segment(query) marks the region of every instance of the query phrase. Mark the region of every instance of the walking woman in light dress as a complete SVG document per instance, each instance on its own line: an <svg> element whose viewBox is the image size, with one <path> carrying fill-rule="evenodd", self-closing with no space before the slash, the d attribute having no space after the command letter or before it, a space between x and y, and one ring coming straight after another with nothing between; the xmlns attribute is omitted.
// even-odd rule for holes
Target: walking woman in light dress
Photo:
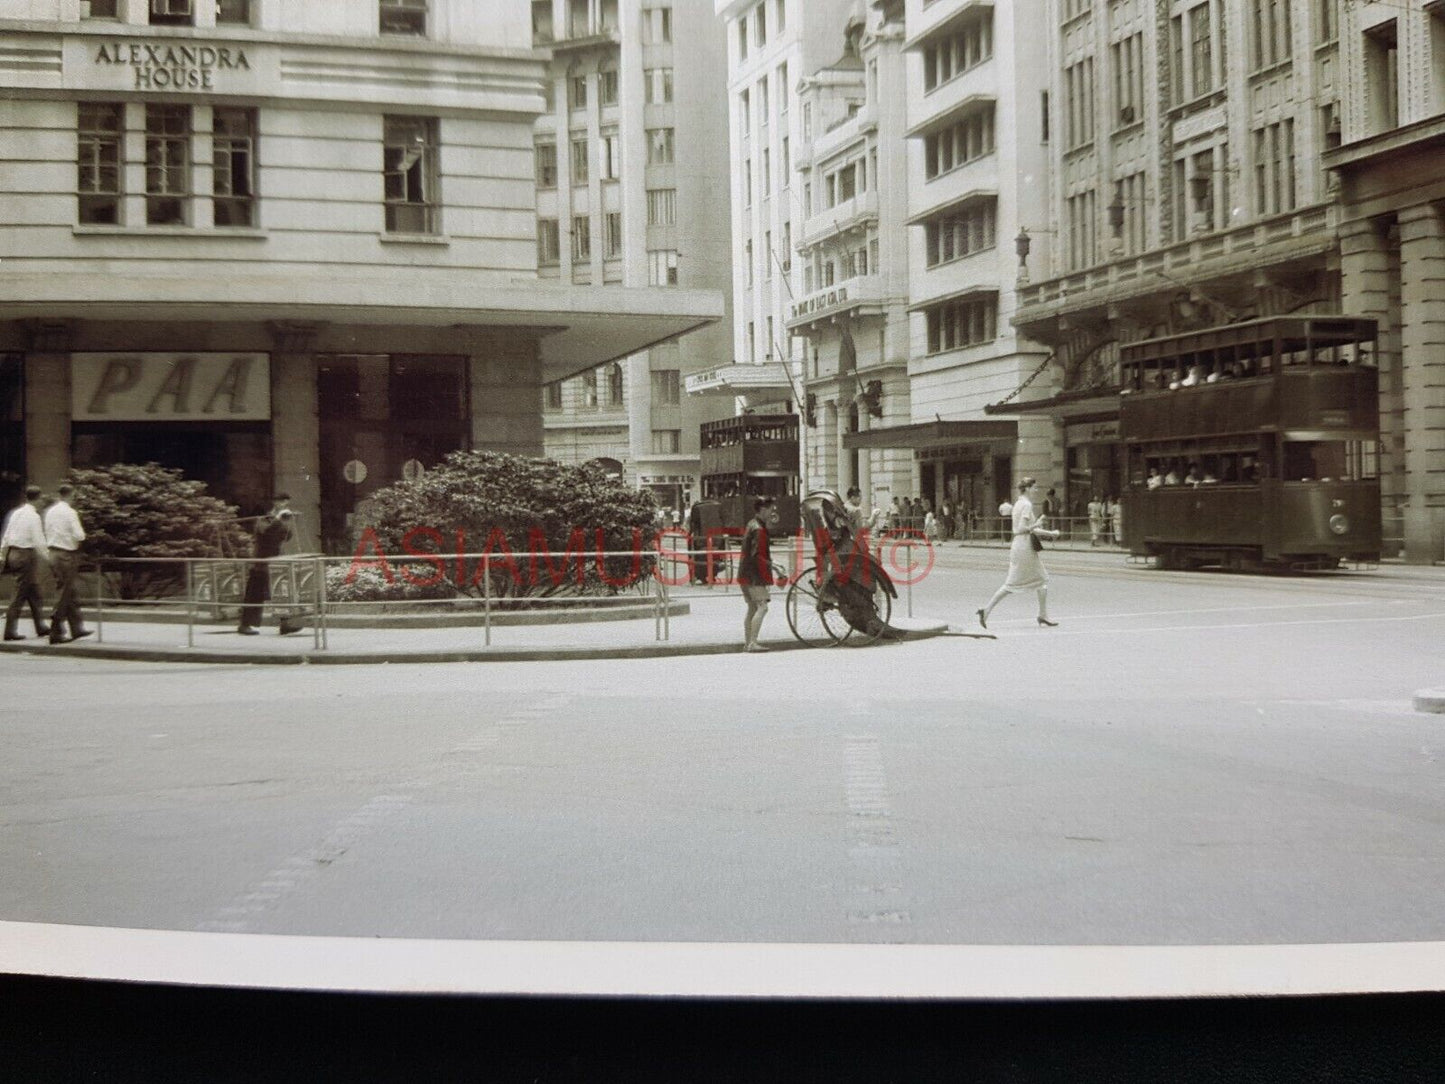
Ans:
<svg viewBox="0 0 1445 1084"><path fill-rule="evenodd" d="M1019 483L1019 496L1012 507L1012 537L1009 568L1007 578L985 607L977 611L981 626L987 629L987 618L994 608L1006 595L1020 591L1035 590L1038 598L1038 612L1037 621L1040 626L1055 627L1058 623L1049 619L1047 611L1048 574L1033 543L1033 538L1056 540L1061 532L1044 527L1045 516L1034 514L1034 501L1039 487L1035 479L1028 476Z"/></svg>

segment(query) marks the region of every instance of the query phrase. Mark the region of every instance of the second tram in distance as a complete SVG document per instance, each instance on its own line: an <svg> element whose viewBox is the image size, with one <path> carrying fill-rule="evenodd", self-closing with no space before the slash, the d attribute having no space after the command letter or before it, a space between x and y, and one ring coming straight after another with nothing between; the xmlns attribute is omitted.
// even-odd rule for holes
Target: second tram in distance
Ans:
<svg viewBox="0 0 1445 1084"><path fill-rule="evenodd" d="M1381 549L1381 501L1378 474L1378 371L1371 363L1377 328L1373 319L1286 315L1130 344L1121 348L1120 437L1125 446L1127 479L1122 520L1124 543L1132 555L1154 557L1166 569L1217 564L1230 569L1333 569L1343 561L1377 563Z"/></svg>

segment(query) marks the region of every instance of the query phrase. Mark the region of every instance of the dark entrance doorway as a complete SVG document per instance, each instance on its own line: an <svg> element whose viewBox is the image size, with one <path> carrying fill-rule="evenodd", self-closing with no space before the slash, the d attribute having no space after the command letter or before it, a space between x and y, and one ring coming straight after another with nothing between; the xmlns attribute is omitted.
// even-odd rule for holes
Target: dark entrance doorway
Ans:
<svg viewBox="0 0 1445 1084"><path fill-rule="evenodd" d="M141 464L152 462L180 470L187 479L206 483L208 493L236 506L241 516L257 514L269 508L273 476L268 422L211 422L111 423L77 422L72 425L72 464L79 468L93 468L120 463Z"/></svg>
<svg viewBox="0 0 1445 1084"><path fill-rule="evenodd" d="M17 505L23 496L25 480L25 442L24 437L23 378L24 358L20 355L0 355L0 515Z"/></svg>

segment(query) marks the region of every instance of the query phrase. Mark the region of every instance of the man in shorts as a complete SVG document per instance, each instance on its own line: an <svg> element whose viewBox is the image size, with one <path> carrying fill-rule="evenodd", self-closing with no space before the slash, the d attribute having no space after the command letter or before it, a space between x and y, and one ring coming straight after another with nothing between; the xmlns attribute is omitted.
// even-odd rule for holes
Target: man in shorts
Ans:
<svg viewBox="0 0 1445 1084"><path fill-rule="evenodd" d="M769 587L774 581L770 556L769 529L777 527L779 516L775 499L769 496L761 496L754 499L754 517L747 525L743 539L739 565L738 581L747 604L745 619L745 652L764 652L769 650L759 643L761 628L769 607Z"/></svg>

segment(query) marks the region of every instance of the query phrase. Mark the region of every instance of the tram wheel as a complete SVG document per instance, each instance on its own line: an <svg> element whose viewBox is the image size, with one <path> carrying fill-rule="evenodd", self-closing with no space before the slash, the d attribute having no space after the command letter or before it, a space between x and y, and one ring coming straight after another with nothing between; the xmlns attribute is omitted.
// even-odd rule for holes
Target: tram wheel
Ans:
<svg viewBox="0 0 1445 1084"><path fill-rule="evenodd" d="M841 641L834 631L834 627L843 623L836 613L836 603L823 596L815 567L810 567L800 572L788 591L785 602L785 610L789 627L796 639L811 647L832 647ZM830 612L833 616L831 625L829 619Z"/></svg>

